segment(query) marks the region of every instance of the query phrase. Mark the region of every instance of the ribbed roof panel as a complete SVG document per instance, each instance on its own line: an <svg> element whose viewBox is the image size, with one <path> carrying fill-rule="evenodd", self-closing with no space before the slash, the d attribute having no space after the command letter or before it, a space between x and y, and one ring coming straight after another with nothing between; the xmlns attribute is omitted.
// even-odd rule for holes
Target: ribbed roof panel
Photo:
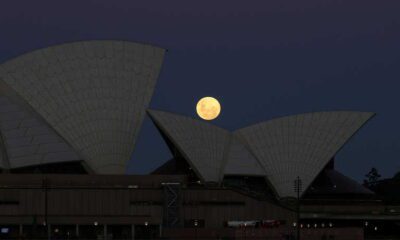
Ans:
<svg viewBox="0 0 400 240"><path fill-rule="evenodd" d="M230 134L227 130L222 129L218 127L202 121L196 120L192 118L166 112L151 110L150 109L149 114L155 123L159 128L179 150L199 176L203 180L207 182L219 182L222 163L225 148L228 143Z"/></svg>
<svg viewBox="0 0 400 240"><path fill-rule="evenodd" d="M80 160L80 158L72 148L52 129L26 109L13 103L7 96L0 96L0 128L2 140L2 155L4 168L16 168L35 165L58 162L73 161Z"/></svg>
<svg viewBox="0 0 400 240"><path fill-rule="evenodd" d="M225 158L225 166L223 170L223 175L231 175L254 176L265 176L266 173L261 165L258 161L253 155L242 143L235 135L236 134L231 134L229 149Z"/></svg>
<svg viewBox="0 0 400 240"><path fill-rule="evenodd" d="M328 162L341 148L346 142L360 127L375 114L367 112L335 111L333 112L319 112L302 114L279 118L268 121L241 129L235 132L246 142L251 151L264 167L268 178L277 191L280 197L295 197L294 186L294 180L298 176L302 179L303 192Z"/></svg>
<svg viewBox="0 0 400 240"><path fill-rule="evenodd" d="M93 170L98 173L124 173L127 162L130 158L137 135L145 115L145 111L152 95L164 56L164 50L150 45L119 41L87 41L64 44L34 51L16 58L5 63L0 66L0 78L17 92L27 103L79 153Z"/></svg>

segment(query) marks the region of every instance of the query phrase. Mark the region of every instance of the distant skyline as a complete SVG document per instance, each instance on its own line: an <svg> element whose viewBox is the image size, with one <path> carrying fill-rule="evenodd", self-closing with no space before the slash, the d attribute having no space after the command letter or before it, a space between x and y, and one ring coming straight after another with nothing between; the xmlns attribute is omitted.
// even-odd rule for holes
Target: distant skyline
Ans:
<svg viewBox="0 0 400 240"><path fill-rule="evenodd" d="M116 39L143 42L163 47L168 50L150 108L171 111L196 118L196 103L202 96L215 96L222 104L221 115L212 123L231 130L276 117L314 111L347 110L371 111L378 114L337 154L336 168L360 182L371 167L376 167L383 177L390 177L400 169L400 112L398 104L400 100L400 29L400 3L396 0L380 1L293 1L254 1L248 2L231 0L190 2L186 1L122 1L89 0L76 2L43 0L35 1L4 0L0 4L0 62L29 51L64 42L94 39ZM143 126L128 171L130 173L147 173L169 159L171 155L155 127L147 116Z"/></svg>

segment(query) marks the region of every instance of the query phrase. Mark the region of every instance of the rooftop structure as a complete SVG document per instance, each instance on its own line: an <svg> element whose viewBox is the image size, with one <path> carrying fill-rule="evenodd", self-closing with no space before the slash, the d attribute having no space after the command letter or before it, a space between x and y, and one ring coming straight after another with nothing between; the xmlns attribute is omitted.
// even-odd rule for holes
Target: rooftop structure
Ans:
<svg viewBox="0 0 400 240"><path fill-rule="evenodd" d="M0 65L0 85L1 89L0 106L0 122L2 158L0 166L5 169L60 161L83 160L91 172L102 174L120 174L125 173L127 161L131 158L131 154L155 86L164 56L164 49L144 44L120 41L85 41L64 44L33 51L6 62Z"/></svg>
<svg viewBox="0 0 400 240"><path fill-rule="evenodd" d="M344 145L374 114L366 112L341 111L308 113L274 119L231 132L206 122L175 114L161 111L150 110L148 112L154 122L163 134L178 150L189 163L202 181L220 183L225 175L263 176L272 186L279 198L294 197L293 184L294 179L299 176L303 183L302 194L327 164Z"/></svg>

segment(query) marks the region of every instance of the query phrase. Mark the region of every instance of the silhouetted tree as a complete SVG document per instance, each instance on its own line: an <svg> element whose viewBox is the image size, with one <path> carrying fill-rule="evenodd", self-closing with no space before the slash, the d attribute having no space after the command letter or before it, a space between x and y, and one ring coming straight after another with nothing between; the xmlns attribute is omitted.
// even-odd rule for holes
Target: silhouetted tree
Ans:
<svg viewBox="0 0 400 240"><path fill-rule="evenodd" d="M393 179L398 180L400 180L400 171L398 172L394 175Z"/></svg>
<svg viewBox="0 0 400 240"><path fill-rule="evenodd" d="M381 176L378 172L378 170L374 167L372 167L370 171L365 175L366 179L364 181L364 186L368 187L369 188L376 186L376 185L379 180Z"/></svg>

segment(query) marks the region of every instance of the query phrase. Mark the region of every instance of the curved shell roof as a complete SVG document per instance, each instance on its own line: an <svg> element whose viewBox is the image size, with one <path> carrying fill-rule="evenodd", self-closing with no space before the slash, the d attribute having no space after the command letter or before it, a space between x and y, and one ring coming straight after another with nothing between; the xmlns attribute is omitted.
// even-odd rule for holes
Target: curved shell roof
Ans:
<svg viewBox="0 0 400 240"><path fill-rule="evenodd" d="M294 191L294 181L298 175L302 181L302 194L325 166L360 127L372 117L375 113L361 112L341 111L308 113L279 118L264 122L238 130L232 133L206 122L175 114L151 110L149 113L154 122L178 149L203 180L207 182L217 182L222 180L224 175L265 176L279 197L293 197L297 195Z"/></svg>
<svg viewBox="0 0 400 240"><path fill-rule="evenodd" d="M28 110L12 102L11 99L5 96L0 96L0 128L2 141L0 147L3 154L2 164L2 168L16 168L35 165L58 162L73 161L80 160L80 158L76 153L52 128L47 125Z"/></svg>
<svg viewBox="0 0 400 240"><path fill-rule="evenodd" d="M0 83L8 86L29 106L61 137L72 147L95 173L124 173L127 162L130 158L137 135L145 115L145 111L150 101L163 60L164 49L148 45L121 41L82 41L54 46L34 51L16 58L0 65Z"/></svg>
<svg viewBox="0 0 400 240"><path fill-rule="evenodd" d="M149 110L148 112L152 119L159 128L178 149L198 175L203 181L210 182L218 182L222 179L224 175L251 175L264 176L265 174L255 158L252 155L229 131L208 123L204 121L196 120L192 118L162 111Z"/></svg>
<svg viewBox="0 0 400 240"><path fill-rule="evenodd" d="M236 134L231 133L231 137L230 141L229 150L226 156L226 162L223 167L223 175L235 175L258 176L265 176L266 173L263 167L248 149L237 137Z"/></svg>
<svg viewBox="0 0 400 240"><path fill-rule="evenodd" d="M267 173L267 177L277 192L280 197L295 197L294 186L294 180L298 175L302 181L302 193L306 190L318 174L323 168L361 126L362 126L375 114L367 112L335 111L333 112L319 112L302 114L279 118L264 122L248 127L241 129L236 132L246 144L262 165Z"/></svg>
<svg viewBox="0 0 400 240"><path fill-rule="evenodd" d="M194 170L203 181L212 182L219 182L221 166L225 147L228 143L230 133L228 131L213 125L193 119L189 117L179 115L160 111L149 110L148 113L157 125L174 144L180 152L190 164Z"/></svg>

